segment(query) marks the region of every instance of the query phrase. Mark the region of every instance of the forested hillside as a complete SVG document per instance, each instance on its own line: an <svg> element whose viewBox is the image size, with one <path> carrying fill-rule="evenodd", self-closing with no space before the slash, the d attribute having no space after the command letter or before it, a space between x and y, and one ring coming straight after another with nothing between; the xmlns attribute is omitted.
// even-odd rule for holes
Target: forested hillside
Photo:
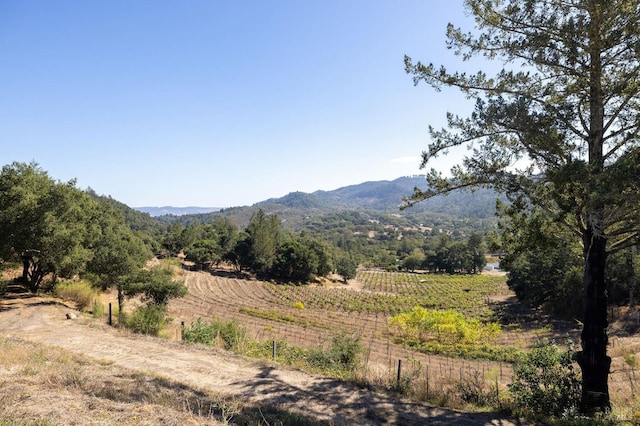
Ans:
<svg viewBox="0 0 640 426"><path fill-rule="evenodd" d="M317 229L317 223L326 215L330 216L344 211L359 212L374 220L381 220L386 224L396 226L421 226L442 229L446 232L464 228L481 232L494 226L496 221L495 212L497 195L491 190L479 190L473 193L461 192L435 198L426 203L419 204L402 211L403 198L411 195L415 187L425 188L426 182L423 176L402 177L392 181L377 181L348 186L331 191L317 191L312 193L292 192L280 198L273 198L248 206L226 208L219 211L205 214L183 215L168 215L157 217L159 221L171 223L178 221L183 225L197 222L204 223L209 222L213 217L223 216L232 220L241 227L247 226L253 213L260 209L269 214L277 214L286 228L298 231L306 229L309 225Z"/></svg>
<svg viewBox="0 0 640 426"><path fill-rule="evenodd" d="M321 265L320 270L351 270L354 265L380 267L390 270L405 269L409 270L426 269L437 271L473 273L479 271L484 264L485 234L495 242L496 224L495 209L497 196L491 191L453 194L422 205L400 210L404 197L410 195L414 187L424 185L424 177L405 177L390 181L367 182L330 191L318 191L311 193L294 192L280 198L269 199L251 206L229 208L207 214L172 216L163 216L156 219L172 226L162 245L171 252L184 251L188 259L201 264L225 261L232 263L239 269L251 270L265 276L276 276L284 280L294 278L290 273L283 273L283 261L289 268L304 270L299 260L305 258L314 265ZM237 227L239 234L231 236L229 227ZM228 244L229 239L237 239L236 246ZM316 275L316 271L304 275L306 279Z"/></svg>

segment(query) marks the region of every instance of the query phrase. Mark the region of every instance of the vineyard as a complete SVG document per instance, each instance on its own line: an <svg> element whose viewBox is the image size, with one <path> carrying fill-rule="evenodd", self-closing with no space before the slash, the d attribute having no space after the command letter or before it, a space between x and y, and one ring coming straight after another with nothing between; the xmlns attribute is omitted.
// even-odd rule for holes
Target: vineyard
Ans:
<svg viewBox="0 0 640 426"><path fill-rule="evenodd" d="M379 381L394 377L401 362L403 377L427 388L443 390L454 387L462 381L473 380L491 384L497 388L498 395L506 390L512 373L511 364L507 362L449 355L438 355L436 350L429 352L412 350L398 340L390 323L391 317L417 307L442 310L455 310L474 320L483 322L496 321L502 323L500 335L488 343L495 348L507 348L514 351L525 350L542 337L564 342L569 334L575 341L578 336L577 324L551 325L543 318L537 320L530 314L519 319L513 313L505 315L514 306L513 296L507 287L505 277L493 275L444 275L409 273L392 273L375 270L363 270L347 285L336 282L327 282L322 285L297 286L235 278L228 275L203 272L181 272L190 293L184 298L170 302L170 315L175 318L173 335L179 339L181 321L188 325L200 318L236 319L248 329L253 338L262 341L281 339L302 347L312 347L324 344L340 330L359 336L366 353L362 361L371 382ZM612 396L618 390L625 399L628 392L628 378L623 365L619 365L612 376Z"/></svg>

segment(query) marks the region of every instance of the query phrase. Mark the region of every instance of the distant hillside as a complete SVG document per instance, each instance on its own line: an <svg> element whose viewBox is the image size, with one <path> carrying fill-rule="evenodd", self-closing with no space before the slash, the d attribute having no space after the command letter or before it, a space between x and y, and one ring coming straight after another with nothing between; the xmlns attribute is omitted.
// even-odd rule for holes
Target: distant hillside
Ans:
<svg viewBox="0 0 640 426"><path fill-rule="evenodd" d="M214 207L180 207L164 206L162 207L133 207L135 210L146 213L153 217L168 215L181 216L186 215L203 214L220 211L220 208Z"/></svg>
<svg viewBox="0 0 640 426"><path fill-rule="evenodd" d="M324 203L336 207L341 207L362 208L383 211L397 211L402 202L403 198L412 194L415 187L426 189L426 182L424 177L402 177L392 181L372 181L344 187L331 191L317 191L312 194Z"/></svg>
<svg viewBox="0 0 640 426"><path fill-rule="evenodd" d="M167 226L151 217L148 213L138 211L108 196L98 195L93 189L89 188L86 191L91 197L97 201L111 205L116 210L120 212L123 216L126 224L135 231L143 231L151 235L157 236L166 231Z"/></svg>
<svg viewBox="0 0 640 426"><path fill-rule="evenodd" d="M403 198L411 195L415 187L426 189L425 177L417 177L403 177L390 181L372 181L340 188L332 191L317 191L312 193L292 192L283 197L269 199L250 206L227 208L211 213L182 216L178 219L174 216L159 216L159 220L170 222L178 220L184 224L191 223L197 220L201 223L209 222L214 216L223 215L228 217L241 227L247 225L252 214L260 208L268 214L276 214L291 229L301 229L312 218L347 210L365 212L373 217L393 215L400 217L410 218L411 222L432 224L456 221L472 221L482 228L488 222L494 222L495 207L498 196L492 190L480 190L473 193L461 192L434 198L416 205L403 211L398 210Z"/></svg>
<svg viewBox="0 0 640 426"><path fill-rule="evenodd" d="M295 209L328 210L333 212L337 210L352 209L392 213L400 213L399 208L403 203L403 198L410 196L416 187L425 190L427 186L425 178L421 176L403 177L390 181L372 181L340 188L332 191L319 191L309 194L299 192L291 193L281 198L270 199L253 205L266 210L275 206L280 206ZM481 189L473 193L459 191L446 196L435 197L405 210L406 214L427 212L443 214L460 218L484 219L494 216L496 200L499 196L492 190Z"/></svg>

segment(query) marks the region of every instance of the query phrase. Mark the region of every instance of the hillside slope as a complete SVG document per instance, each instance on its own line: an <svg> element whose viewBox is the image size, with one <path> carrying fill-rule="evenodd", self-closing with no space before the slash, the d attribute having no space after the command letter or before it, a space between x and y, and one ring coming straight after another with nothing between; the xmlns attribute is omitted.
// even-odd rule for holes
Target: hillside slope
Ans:
<svg viewBox="0 0 640 426"><path fill-rule="evenodd" d="M261 208L265 213L278 215L288 228L297 230L304 229L304 222L310 218L333 214L346 210L364 213L376 219L383 215L387 216L391 215L410 219L414 223L423 223L429 226L435 223L452 220L478 222L476 227L480 228L486 224L495 222L495 210L496 200L499 196L491 190L479 190L473 193L465 192L458 192L445 196L439 196L402 211L398 208L403 202L403 198L411 195L415 187L425 189L426 183L424 177L403 177L390 181L373 181L344 187L329 191L318 191L311 193L293 192L279 198L273 198L248 206L226 208L214 213L179 216L162 216L157 219L166 222L179 221L184 224L196 222L206 223L218 215L224 215L243 228L248 223L253 213Z"/></svg>
<svg viewBox="0 0 640 426"><path fill-rule="evenodd" d="M102 365L112 365L116 372L118 367L126 371L132 370L181 383L184 388L233 395L245 405L275 406L282 412L300 413L322 424L353 425L401 424L406 425L430 424L435 425L512 425L516 423L487 413L470 414L399 400L330 378L313 375L278 365L265 365L225 352L198 348L145 337L126 334L86 317L73 321L64 319L69 309L53 301L35 297L13 299L0 299L0 337L19 336L23 339L45 345L53 346L94 359ZM83 408L77 400L71 401L67 398L52 398L38 408L41 418L35 416L32 420L47 420L47 424L68 424L72 420L64 417L74 410L74 422L81 418L80 424L109 424L93 417L92 405ZM9 374L7 369L7 374L3 374L3 388L7 395L19 395L24 386L19 377ZM153 424L153 413L142 411L129 413L130 421L123 424Z"/></svg>

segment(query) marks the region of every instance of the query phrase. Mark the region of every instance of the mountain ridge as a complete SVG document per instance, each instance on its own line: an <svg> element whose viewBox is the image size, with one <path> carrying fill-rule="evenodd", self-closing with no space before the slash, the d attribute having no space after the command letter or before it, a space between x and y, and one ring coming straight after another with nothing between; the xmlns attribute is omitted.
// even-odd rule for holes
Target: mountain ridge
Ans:
<svg viewBox="0 0 640 426"><path fill-rule="evenodd" d="M145 206L141 207L132 207L133 209L144 213L148 213L150 216L155 217L166 215L171 215L178 216L196 214L203 214L220 211L222 207L211 207L189 206L184 207L164 206L159 207L151 206Z"/></svg>
<svg viewBox="0 0 640 426"><path fill-rule="evenodd" d="M246 226L255 212L261 209L267 214L276 214L290 229L300 229L313 218L345 211L354 211L366 214L371 218L391 215L405 218L417 223L451 223L451 220L459 221L473 221L477 223L494 222L496 201L499 197L493 190L481 189L474 192L455 192L445 196L437 196L401 211L400 206L403 202L403 198L411 196L416 187L423 190L427 189L426 176L407 176L392 180L370 181L343 187L330 191L319 190L312 193L296 191L279 198L272 198L247 206L223 208L216 212L178 216L174 214L153 217L157 220L169 223L178 220L184 224L196 222L206 223L218 216L224 216L232 220L241 227Z"/></svg>

